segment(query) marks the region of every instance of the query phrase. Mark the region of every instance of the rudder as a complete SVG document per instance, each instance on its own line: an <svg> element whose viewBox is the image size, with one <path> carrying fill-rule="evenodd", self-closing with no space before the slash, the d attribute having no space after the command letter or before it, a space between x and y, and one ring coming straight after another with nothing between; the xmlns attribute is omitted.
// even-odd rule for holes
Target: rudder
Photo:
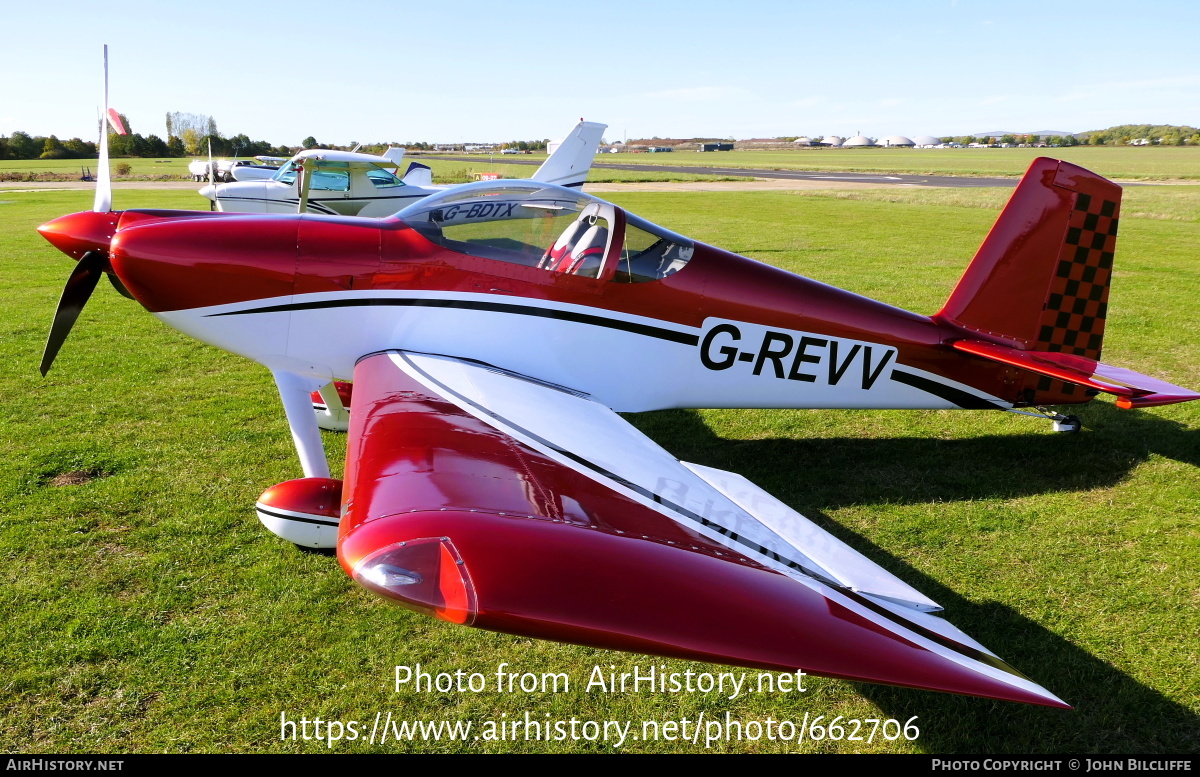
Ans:
<svg viewBox="0 0 1200 777"><path fill-rule="evenodd" d="M1019 350L1059 352L1096 360L1100 359L1119 216L1121 187L1096 174L1066 162L1039 157L1033 162L936 319L1002 341Z"/></svg>

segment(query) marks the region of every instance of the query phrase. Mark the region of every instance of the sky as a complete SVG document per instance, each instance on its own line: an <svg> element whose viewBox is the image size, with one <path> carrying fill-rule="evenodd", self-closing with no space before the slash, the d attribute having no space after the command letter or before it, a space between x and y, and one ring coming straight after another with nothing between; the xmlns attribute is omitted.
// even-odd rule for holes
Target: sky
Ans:
<svg viewBox="0 0 1200 777"><path fill-rule="evenodd" d="M372 0L178 3L62 0L47 7L10 2L1 14L7 34L0 50L0 136L14 132L92 139L102 95L102 43L110 47L110 104L128 116L133 132L165 136L165 114L173 111L213 115L221 133L294 146L310 135L323 143L499 141L563 137L580 117L610 125L605 138L818 136L957 135L996 131L1085 131L1128 123L1200 125L1200 3L1161 0L1152 4L1096 0L997 3L971 0L771 2L756 0L625 2L376 2Z"/></svg>

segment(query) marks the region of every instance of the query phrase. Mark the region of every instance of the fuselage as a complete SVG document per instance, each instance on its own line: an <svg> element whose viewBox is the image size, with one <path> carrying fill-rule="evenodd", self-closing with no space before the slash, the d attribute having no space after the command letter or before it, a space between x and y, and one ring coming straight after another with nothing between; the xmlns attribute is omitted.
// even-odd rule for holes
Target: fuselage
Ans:
<svg viewBox="0 0 1200 777"><path fill-rule="evenodd" d="M438 245L400 218L369 220L300 216L149 219L119 230L113 244L112 267L136 298L164 322L201 340L267 365L323 378L349 380L360 356L390 348L465 357L585 393L620 412L689 407L897 408L1008 407L1020 401L1021 378L1013 368L961 357L945 344L951 333L936 321L709 246L696 243L686 267L650 282L618 282L616 269L626 216L618 209L603 271L589 277L495 259Z"/></svg>
<svg viewBox="0 0 1200 777"><path fill-rule="evenodd" d="M384 156L332 150L311 150L302 152L269 174L251 176L237 182L203 187L200 194L213 201L214 209L224 212L291 214L301 212L300 203L306 201L302 212L375 218L394 214L411 203L442 190L444 186L432 186L429 177L402 180L397 174L403 149L389 149Z"/></svg>
<svg viewBox="0 0 1200 777"><path fill-rule="evenodd" d="M436 188L411 185L399 181L386 187L377 187L365 176L352 176L343 189L340 182L336 188L314 188L309 191L307 210L312 213L376 218L393 214L415 201L440 191L441 187ZM297 212L301 197L300 184L295 180L290 181L268 178L260 180L250 180L205 187L200 191L204 196L214 201L216 209L223 212L293 214Z"/></svg>

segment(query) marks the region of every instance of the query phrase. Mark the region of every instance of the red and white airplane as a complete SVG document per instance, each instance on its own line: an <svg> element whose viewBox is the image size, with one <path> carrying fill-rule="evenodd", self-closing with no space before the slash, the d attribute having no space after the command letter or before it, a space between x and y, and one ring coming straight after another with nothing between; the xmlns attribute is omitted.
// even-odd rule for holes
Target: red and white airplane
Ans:
<svg viewBox="0 0 1200 777"><path fill-rule="evenodd" d="M737 474L679 461L616 414L667 408L956 408L1010 410L1087 402L1099 392L1114 394L1120 407L1143 407L1199 399L1199 394L1100 361L1121 188L1065 161L1037 159L943 308L932 317L911 313L688 239L579 191L532 181L483 182L448 189L384 219L111 209L107 186L99 186L96 210L60 217L38 231L77 262L62 296L41 368L44 374L102 274L167 325L268 367L278 385L305 477L268 488L256 507L266 527L301 546L335 547L345 572L373 592L446 621L514 634L629 651L923 688L1053 706L1068 705L936 614L939 605ZM354 381L345 481L331 479L309 393L334 381ZM1041 410L1065 429L1078 422Z"/></svg>

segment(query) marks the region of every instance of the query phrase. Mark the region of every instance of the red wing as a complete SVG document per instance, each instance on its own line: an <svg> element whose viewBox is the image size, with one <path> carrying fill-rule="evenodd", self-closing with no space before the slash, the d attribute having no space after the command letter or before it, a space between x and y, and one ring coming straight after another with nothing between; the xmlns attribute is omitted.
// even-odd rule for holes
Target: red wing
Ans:
<svg viewBox="0 0 1200 777"><path fill-rule="evenodd" d="M446 620L508 633L636 652L909 686L1057 706L1065 705L939 617L927 613L935 604L739 476L677 461L606 407L569 390L459 359L389 351L364 358L357 367L338 558L349 574L376 593Z"/></svg>

